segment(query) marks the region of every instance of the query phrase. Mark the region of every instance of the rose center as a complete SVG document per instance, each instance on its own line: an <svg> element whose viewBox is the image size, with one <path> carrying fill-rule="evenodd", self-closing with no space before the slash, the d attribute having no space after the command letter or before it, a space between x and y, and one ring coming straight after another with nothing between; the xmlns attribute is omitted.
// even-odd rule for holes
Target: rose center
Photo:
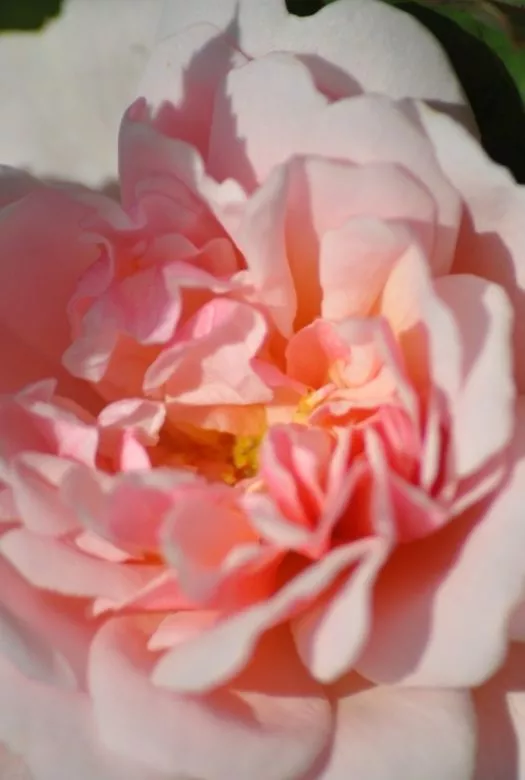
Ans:
<svg viewBox="0 0 525 780"><path fill-rule="evenodd" d="M158 445L151 449L150 455L155 466L170 466L194 471L212 481L222 481L230 485L234 485L243 480L254 476L258 469L258 451L263 436L234 435L229 433L202 429L190 425L162 432Z"/></svg>

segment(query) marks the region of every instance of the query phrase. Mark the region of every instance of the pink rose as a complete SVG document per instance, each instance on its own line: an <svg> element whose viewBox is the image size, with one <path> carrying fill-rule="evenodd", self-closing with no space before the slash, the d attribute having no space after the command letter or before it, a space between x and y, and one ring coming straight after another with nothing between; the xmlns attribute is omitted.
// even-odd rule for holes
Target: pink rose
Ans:
<svg viewBox="0 0 525 780"><path fill-rule="evenodd" d="M525 384L525 322L522 311L525 197L508 172L491 162L478 144L468 107L438 45L413 19L374 0L341 0L306 20L288 16L283 0L171 0L137 99L123 117L119 145L122 205L80 187L50 188L7 171L2 189L0 290L2 373L0 464L0 739L37 780L184 780L486 780L519 778L525 711L523 691L524 585L525 416L520 394Z"/></svg>

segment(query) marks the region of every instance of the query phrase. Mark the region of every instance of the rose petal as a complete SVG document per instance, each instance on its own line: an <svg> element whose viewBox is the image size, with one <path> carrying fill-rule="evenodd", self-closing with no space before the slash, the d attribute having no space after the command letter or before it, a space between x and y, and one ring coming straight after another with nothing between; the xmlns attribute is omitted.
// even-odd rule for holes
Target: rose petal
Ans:
<svg viewBox="0 0 525 780"><path fill-rule="evenodd" d="M206 157L208 149L216 90L229 69L247 62L246 58L240 51L235 50L223 31L209 24L196 24L181 33L164 39L155 47L141 79L136 96L144 96L155 112L154 126L162 133L192 144Z"/></svg>
<svg viewBox="0 0 525 780"><path fill-rule="evenodd" d="M335 737L326 765L315 775L315 780L340 780L347 777L362 780L443 780L464 780L471 777L476 745L474 717L468 694L463 692L419 689L412 690L383 686L372 686L354 673L345 678L332 689L337 702ZM489 780L495 780L497 775L492 775Z"/></svg>
<svg viewBox="0 0 525 780"><path fill-rule="evenodd" d="M514 351L518 383L521 390L525 387L525 318L523 314L523 292L525 288L525 268L521 260L525 251L525 240L522 223L525 206L525 188L516 184L510 172L492 161L477 142L460 126L425 106L418 106L419 116L434 146L439 163L449 179L465 201L466 209L458 242L454 270L461 273L471 273L501 285L508 293L515 308Z"/></svg>
<svg viewBox="0 0 525 780"><path fill-rule="evenodd" d="M457 475L462 478L480 469L483 464L506 447L512 436L514 425L514 403L515 389L512 375L513 365L513 355L510 348L512 332L512 314L508 298L499 286L473 276L453 275L436 281L435 290L453 315L462 348L462 386L452 406L451 415L453 420L452 437L454 452L454 468Z"/></svg>
<svg viewBox="0 0 525 780"><path fill-rule="evenodd" d="M93 723L90 701L86 693L61 691L51 686L44 686L23 676L4 659L0 657L0 693L3 702L9 702L9 707L0 708L0 739L20 760L27 768L30 780L55 780L72 777L76 780L159 780L164 780L165 776L137 762L116 756L102 746Z"/></svg>
<svg viewBox="0 0 525 780"><path fill-rule="evenodd" d="M362 218L350 220L339 229L328 232L322 239L319 258L320 274L320 282L323 293L321 315L326 319L339 320L349 317L367 316L379 298L389 274L396 261L406 248L408 237L405 231L386 225L379 220Z"/></svg>
<svg viewBox="0 0 525 780"><path fill-rule="evenodd" d="M160 659L153 673L153 682L164 687L182 692L195 692L208 690L235 676L249 661L258 640L264 632L287 619L295 612L303 609L311 603L353 566L359 567L367 560L382 556L386 544L380 539L368 539L351 545L335 549L319 562L309 567L293 579L272 597L233 616L225 618L218 626L171 650ZM213 666L208 662L211 656L214 660Z"/></svg>
<svg viewBox="0 0 525 780"><path fill-rule="evenodd" d="M66 305L80 276L96 255L96 248L80 241L82 221L91 211L79 201L57 190L41 187L17 202L0 211L0 254L3 260L0 266L0 348L2 355L2 370L0 388L3 392L15 390L26 384L50 376L58 378L59 392L93 402L88 389L68 375L61 366L60 361L69 339L69 326L66 313Z"/></svg>
<svg viewBox="0 0 525 780"><path fill-rule="evenodd" d="M292 631L300 657L314 678L325 684L332 682L348 671L357 657L367 637L372 620L372 591L373 583L386 558L387 548L382 551L378 550L376 555L364 558L354 573L341 583L334 595L330 594L311 609L292 621Z"/></svg>
<svg viewBox="0 0 525 780"><path fill-rule="evenodd" d="M256 289L255 301L263 304L273 318L280 331L286 336L290 335L296 312L296 296L288 262L285 230L286 206L289 184L289 171L278 168L247 202L239 224L232 232L232 236L245 257L247 271L241 275Z"/></svg>
<svg viewBox="0 0 525 780"><path fill-rule="evenodd" d="M23 529L17 529L6 532L0 539L0 549L5 557L35 586L67 595L96 597L103 596L118 600L128 597L150 581L156 572L155 567L125 565L120 565L98 559L78 551L62 542L39 536Z"/></svg>
<svg viewBox="0 0 525 780"><path fill-rule="evenodd" d="M159 770L179 776L204 777L208 780L228 780L248 774L255 780L280 780L284 777L302 776L316 758L326 743L331 724L330 709L321 689L305 675L293 655L293 648L286 634L278 634L263 647L250 669L229 688L201 697L178 696L153 686L148 677L154 657L146 651L147 638L135 627L132 619L110 621L100 632L93 646L91 661L90 688L94 704L96 720L104 743L117 752L147 763ZM276 668L275 657L281 660Z"/></svg>
<svg viewBox="0 0 525 780"><path fill-rule="evenodd" d="M327 104L326 98L317 91L307 67L291 55L279 53L272 53L261 59L254 60L228 73L223 91L218 93L213 117L208 158L210 168L219 180L231 177L240 182L246 189L251 190L266 179L272 168L281 163L301 149L300 140L308 128Z"/></svg>
<svg viewBox="0 0 525 780"><path fill-rule="evenodd" d="M267 0L256 4L249 1L223 0L219 4L211 0L194 0L191 5L182 0L171 0L165 7L159 33L164 38L198 22L208 22L229 32L242 50L251 56L262 56L275 50L302 53L313 69L323 59L329 66L319 70L318 78L329 93L339 96L347 94L357 86L367 91L385 94L393 98L412 97L439 101L444 105L464 105L465 101L460 87L442 50L433 37L415 19L373 0L344 0L328 6L311 17L298 18L287 13L284 0ZM361 44L364 39L368 42L366 48Z"/></svg>
<svg viewBox="0 0 525 780"><path fill-rule="evenodd" d="M163 395L176 402L191 405L251 404L271 400L271 392L252 369L250 362L262 344L266 334L266 325L262 315L253 308L230 300L217 298L201 308L187 326L186 339L165 350L147 371L145 379L145 391L151 391L163 386Z"/></svg>
<svg viewBox="0 0 525 780"><path fill-rule="evenodd" d="M521 595L523 582L522 546L525 542L525 528L521 518L525 487L525 407L521 402L518 408L511 474L496 496L467 511L462 517L456 518L440 533L401 549L384 568L376 588L374 608L374 623L369 643L357 665L358 670L372 680L413 685L435 685L453 687L466 687L483 682L500 664L506 651L508 620Z"/></svg>
<svg viewBox="0 0 525 780"><path fill-rule="evenodd" d="M477 715L478 745L476 768L472 780L503 780L509 778L520 780L525 777L525 759L523 751L525 736L525 648L521 645L511 645L509 652L504 664L494 677L472 693Z"/></svg>

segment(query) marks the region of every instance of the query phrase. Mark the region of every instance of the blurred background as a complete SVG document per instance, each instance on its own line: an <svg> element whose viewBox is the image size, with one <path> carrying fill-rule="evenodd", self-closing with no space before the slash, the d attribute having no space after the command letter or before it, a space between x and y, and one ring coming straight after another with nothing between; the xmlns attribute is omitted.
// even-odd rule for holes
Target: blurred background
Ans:
<svg viewBox="0 0 525 780"><path fill-rule="evenodd" d="M100 188L115 178L117 133L123 111L134 97L139 76L156 35L163 0L0 0L0 164L20 167L45 178L77 181ZM423 0L408 3L397 0L382 0L399 6L419 19L439 38L460 78L475 113L485 148L494 159L510 168L521 183L525 181L525 0ZM327 0L286 0L290 11L299 15L315 13Z"/></svg>

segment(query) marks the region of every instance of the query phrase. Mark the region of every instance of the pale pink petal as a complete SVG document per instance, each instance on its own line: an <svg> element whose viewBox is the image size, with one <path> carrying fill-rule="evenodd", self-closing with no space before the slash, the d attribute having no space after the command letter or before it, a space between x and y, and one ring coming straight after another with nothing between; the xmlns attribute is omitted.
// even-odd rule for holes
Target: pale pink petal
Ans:
<svg viewBox="0 0 525 780"><path fill-rule="evenodd" d="M399 166L386 163L355 165L346 161L313 156L294 158L287 163L289 183L286 222L287 254L298 298L298 313L295 324L296 330L318 316L323 305L326 311L326 299L351 297L348 271L357 267L351 260L351 249L361 254L361 259L377 265L372 257L363 258L362 234L367 233L367 239L378 249L383 234L384 246L403 241L401 227L405 227L419 242L427 254L430 265L434 265L436 206L430 192ZM389 224L365 227L373 218ZM342 284L339 297L335 288L338 281ZM339 261L344 265L339 272ZM365 277L370 282L371 273ZM359 300L358 292L353 295Z"/></svg>
<svg viewBox="0 0 525 780"><path fill-rule="evenodd" d="M74 673L64 657L38 630L38 626L28 624L19 613L22 605L14 605L5 604L3 598L0 604L0 658L7 660L27 677L67 690L75 690L77 683ZM4 565L0 571L2 587L7 585Z"/></svg>
<svg viewBox="0 0 525 780"><path fill-rule="evenodd" d="M121 428L130 429L140 434L145 443L156 443L159 432L165 420L165 407L160 403L140 398L136 399L126 398L105 406L98 417L98 424L104 428Z"/></svg>
<svg viewBox="0 0 525 780"><path fill-rule="evenodd" d="M92 636L99 626L86 612L85 601L76 601L36 589L9 564L5 558L0 558L1 612L10 624L3 634L1 655L12 662L25 676L68 689L85 685L86 656ZM11 643L15 636L16 644Z"/></svg>
<svg viewBox="0 0 525 780"><path fill-rule="evenodd" d="M3 535L0 540L0 549L5 557L35 586L67 595L82 597L92 597L102 596L114 599L124 599L137 591L153 578L157 571L157 567L130 565L121 565L102 560L86 554L63 542L39 536L23 529L14 529Z"/></svg>
<svg viewBox="0 0 525 780"><path fill-rule="evenodd" d="M310 127L305 129L294 152L342 159L363 165L371 163L394 163L405 168L424 186L432 193L436 206L436 238L434 251L430 259L433 275L440 275L448 272L452 263L461 212L461 204L459 196L443 174L436 160L432 145L416 124L410 121L399 106L377 96L368 94L334 104L318 114ZM382 131L388 126L388 134Z"/></svg>
<svg viewBox="0 0 525 780"><path fill-rule="evenodd" d="M341 337L333 323L327 322L320 319L315 320L294 334L287 344L286 349L287 373L294 379L313 389L319 389L328 382L330 369L336 361L347 361L351 350Z"/></svg>
<svg viewBox="0 0 525 780"><path fill-rule="evenodd" d="M331 689L337 703L334 743L326 763L315 776L315 780L345 780L350 777L362 780L457 780L469 780L473 769L476 744L475 721L468 693L453 690L407 689L384 686L375 687L354 673ZM490 776L490 780L502 777L496 774ZM505 780L510 780L511 775L505 775Z"/></svg>
<svg viewBox="0 0 525 780"><path fill-rule="evenodd" d="M155 47L138 87L137 96L145 97L155 113L154 125L162 133L190 143L198 149L205 158L207 153L216 92L222 80L229 69L248 61L240 51L235 49L223 31L209 24L197 24L179 34L165 39Z"/></svg>
<svg viewBox="0 0 525 780"><path fill-rule="evenodd" d="M177 290L167 284L164 274L162 269L152 268L132 275L121 281L115 293L116 301L120 311L120 329L135 338L138 342L146 345L160 343L166 343L173 335L181 313L181 301Z"/></svg>
<svg viewBox="0 0 525 780"><path fill-rule="evenodd" d="M382 555L385 545L381 539L367 539L349 546L341 547L332 551L325 558L301 572L272 597L231 617L227 617L216 627L209 630L166 653L157 664L153 674L155 683L164 687L182 692L192 692L205 691L222 684L236 675L245 667L253 653L258 640L265 632L305 609L352 568L358 571L365 561ZM214 658L214 663L210 666L209 658Z"/></svg>
<svg viewBox="0 0 525 780"><path fill-rule="evenodd" d="M77 467L68 474L62 489L63 500L76 514L79 523L89 530L131 554L138 557L157 551L159 543L159 530L164 516L173 504L172 495L179 487L192 479L192 475L186 472L166 471L162 473L158 470L145 473L131 473L119 475L107 475L87 468Z"/></svg>
<svg viewBox="0 0 525 780"><path fill-rule="evenodd" d="M465 201L466 211L459 236L454 271L475 274L502 285L509 294L515 309L514 350L518 382L521 389L525 388L525 320L522 300L525 287L525 267L521 261L525 248L525 238L522 228L525 205L525 187L517 184L508 170L495 164L482 149L462 127L427 107L419 106L419 116L435 148L439 163L449 179Z"/></svg>
<svg viewBox="0 0 525 780"><path fill-rule="evenodd" d="M60 191L42 187L12 205L5 207L0 214L1 233L0 242L1 263L0 268L0 349L2 353L2 373L0 384L2 391L16 390L23 385L51 375L58 379L59 391L73 396L89 398L89 392L66 373L60 365L62 354L68 343L69 335L66 306L77 280L96 255L96 248L80 241L82 220L89 214L89 209L78 200Z"/></svg>
<svg viewBox="0 0 525 780"><path fill-rule="evenodd" d="M278 634L262 647L250 668L227 689L196 697L179 696L153 686L148 678L156 656L146 651L147 638L128 620L111 620L100 632L94 644L91 659L90 686L97 724L105 744L116 751L175 776L204 777L208 780L230 780L248 775L255 780L281 780L286 777L302 776L314 762L325 745L331 729L330 706L324 697L322 689L309 679L294 656L292 644L285 633Z"/></svg>
<svg viewBox="0 0 525 780"><path fill-rule="evenodd" d="M225 486L220 484L193 490L178 497L167 517L162 535L165 558L172 564L179 577L185 593L192 599L207 601L225 578L233 577L233 586L242 591L246 600L258 600L268 594L269 588L263 569L266 561L269 565L275 556L271 551L259 547L257 534L250 524L249 519L235 500L235 495ZM254 576L250 577L253 566Z"/></svg>
<svg viewBox="0 0 525 780"><path fill-rule="evenodd" d="M322 87L330 94L339 95L354 92L358 89L385 94L395 98L411 97L438 101L446 106L464 105L465 101L460 87L443 52L433 37L415 19L374 0L343 0L327 7L311 17L300 18L287 14L284 0L266 0L256 3L245 0L221 0L220 4L210 0L195 0L190 5L183 0L171 0L166 4L159 31L161 37L172 35L197 22L209 22L229 32L242 50L251 56L260 56L273 51L290 51L302 54L317 74ZM323 59L328 63L324 68L319 64ZM368 42L366 48L361 44L364 39Z"/></svg>
<svg viewBox="0 0 525 780"><path fill-rule="evenodd" d="M181 611L171 614L164 618L150 638L148 642L148 648L153 651L165 650L180 642L183 642L207 629L217 623L220 618L220 614L216 611L194 610L188 611Z"/></svg>
<svg viewBox="0 0 525 780"><path fill-rule="evenodd" d="M64 503L60 495L60 486L74 465L71 461L53 456L29 452L17 457L12 466L9 481L12 488L12 494L18 517L25 527L33 532L53 536L59 536L78 528L78 522L72 509Z"/></svg>
<svg viewBox="0 0 525 780"><path fill-rule="evenodd" d="M117 756L102 745L94 723L90 700L87 694L75 691L62 691L52 686L43 685L23 675L5 659L0 657L0 695L3 702L9 702L9 707L0 708L0 739L20 760L27 769L29 775L22 775L20 780L60 780L67 778L78 780L160 780L165 780L165 775L132 759ZM10 780L9 776L2 775L3 780ZM16 774L12 780L19 780Z"/></svg>
<svg viewBox="0 0 525 780"><path fill-rule="evenodd" d="M476 710L478 738L477 760L473 780L521 780L525 777L525 649L523 645L512 645L501 669L486 683L471 693Z"/></svg>
<svg viewBox="0 0 525 780"><path fill-rule="evenodd" d="M134 615L138 612L169 613L177 614L179 610L188 610L192 611L198 608L196 604L187 598L183 593L178 582L176 574L171 570L160 570L160 574L153 578L129 597L121 600L115 600L104 598L96 598L93 603L93 616L99 616L115 612Z"/></svg>
<svg viewBox="0 0 525 780"><path fill-rule="evenodd" d="M87 531L76 536L74 542L75 546L82 551L97 558L114 563L122 563L129 560L133 557L124 552L109 542L93 533Z"/></svg>
<svg viewBox="0 0 525 780"><path fill-rule="evenodd" d="M294 158L288 164L291 170L291 192L287 225L293 252L306 251L309 243L316 245L324 233L341 227L354 217L368 218L372 216L391 223L407 226L418 239L430 258L433 252L436 208L432 193L400 166L388 163L353 164L342 160L314 156ZM294 248L298 242L300 249Z"/></svg>
<svg viewBox="0 0 525 780"><path fill-rule="evenodd" d="M399 259L384 288L380 306L381 313L387 320L400 346L407 371L420 394L424 397L428 396L430 386L444 395L446 403L451 404L460 392L462 376L462 345L460 333L453 314L436 293L424 256L417 245L411 245ZM439 411L443 413L442 402Z"/></svg>
<svg viewBox="0 0 525 780"><path fill-rule="evenodd" d="M242 505L249 516L251 524L263 540L275 547L284 551L292 549L304 551L311 538L312 534L308 527L292 521L281 513L274 502L268 495L255 492L248 492L242 498ZM295 486L292 476L288 475L282 479L282 486L286 485L295 493Z"/></svg>
<svg viewBox="0 0 525 780"><path fill-rule="evenodd" d="M358 669L370 679L414 685L430 685L467 687L483 682L503 660L506 651L508 622L515 606L521 598L523 579L523 545L525 541L525 529L522 519L522 508L525 495L525 407L519 404L512 458L512 472L498 494L455 518L438 534L400 549L385 567L378 580L374 605L374 623L369 643L357 665Z"/></svg>
<svg viewBox="0 0 525 780"><path fill-rule="evenodd" d="M279 329L286 336L291 335L297 304L293 281L288 262L285 227L286 223L286 201L288 196L289 174L288 169L277 169L248 201L239 224L232 234L236 244L243 253L248 271L240 275L245 278L247 283L255 287L255 301L264 305Z"/></svg>
<svg viewBox="0 0 525 780"><path fill-rule="evenodd" d="M27 387L15 396L7 395L0 398L0 424L2 431L0 454L3 472L15 458L26 453L50 455L82 462L93 465L98 442L98 434L88 415L75 405L58 399L51 399L55 383L49 385L50 397L38 397L37 393L44 383Z"/></svg>
<svg viewBox="0 0 525 780"><path fill-rule="evenodd" d="M346 580L342 581L334 594L329 594L311 609L292 621L291 628L298 651L303 662L314 678L325 684L332 682L351 669L367 637L372 619L372 592L374 581L379 570L386 560L388 552L386 546L362 561Z"/></svg>
<svg viewBox="0 0 525 780"><path fill-rule="evenodd" d="M164 351L148 370L145 379L145 390L151 392L160 387L164 390L163 395L176 402L191 405L250 404L271 400L271 392L252 369L250 362L264 342L267 328L263 316L254 308L230 300L217 298L202 307L188 325L185 334L185 340Z"/></svg>
<svg viewBox="0 0 525 780"><path fill-rule="evenodd" d="M514 392L510 349L511 333L511 310L504 291L495 285L470 275L451 275L434 281L430 280L423 260L415 248L411 248L403 256L390 276L384 291L381 306L400 342L409 371L422 393L427 394L428 382L444 396L443 419L450 419L452 458L450 466L458 478L467 477L507 445L512 431Z"/></svg>
<svg viewBox="0 0 525 780"><path fill-rule="evenodd" d="M197 246L208 243L210 239L224 236L224 232L214 213L220 214L220 219L227 222L229 217L236 223L239 211L247 198L239 184L229 179L220 183L206 175L203 159L195 148L179 140L164 136L153 127L144 101L138 100L124 116L119 137L120 177L123 206L129 212L138 214L142 220L147 219L148 228L167 233L180 232Z"/></svg>
<svg viewBox="0 0 525 780"><path fill-rule="evenodd" d="M436 280L435 290L454 317L462 350L462 386L451 408L454 467L457 476L462 477L474 472L509 443L514 429L514 404L515 390L513 378L513 355L511 351L512 313L507 296L499 286L473 276L454 275Z"/></svg>
<svg viewBox="0 0 525 780"><path fill-rule="evenodd" d="M321 315L327 319L340 320L348 317L367 316L379 298L389 274L396 261L406 248L408 236L405 231L397 230L376 219L368 219L363 218L349 221L339 229L328 232L322 239L319 258L320 274L320 282L323 293Z"/></svg>
<svg viewBox="0 0 525 780"><path fill-rule="evenodd" d="M26 763L20 756L6 748L6 745L0 745L0 776L7 780L34 780Z"/></svg>
<svg viewBox="0 0 525 780"><path fill-rule="evenodd" d="M259 472L276 504L292 523L313 530L324 504L328 464L336 442L327 431L306 428L298 424L291 424L272 427L263 441L259 456L260 465Z"/></svg>
<svg viewBox="0 0 525 780"><path fill-rule="evenodd" d="M212 123L208 159L211 170L219 181L230 176L240 182L246 189L251 190L266 179L273 168L301 150L301 140L306 130L323 110L328 101L316 88L307 67L293 56L273 51L263 58L252 61L245 65L230 71L226 77L224 89L218 93Z"/></svg>

